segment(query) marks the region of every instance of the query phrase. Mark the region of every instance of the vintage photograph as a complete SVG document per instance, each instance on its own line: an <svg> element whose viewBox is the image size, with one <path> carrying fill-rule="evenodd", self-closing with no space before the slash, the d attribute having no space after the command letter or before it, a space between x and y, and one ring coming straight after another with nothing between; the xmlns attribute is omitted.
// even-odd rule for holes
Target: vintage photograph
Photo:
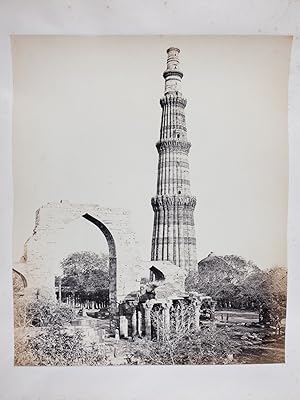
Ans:
<svg viewBox="0 0 300 400"><path fill-rule="evenodd" d="M13 228L14 358L16 366L68 366L258 364L284 363L287 295L288 125L288 86L291 38L287 36L16 36L11 37L13 76L13 148L14 222Z"/></svg>

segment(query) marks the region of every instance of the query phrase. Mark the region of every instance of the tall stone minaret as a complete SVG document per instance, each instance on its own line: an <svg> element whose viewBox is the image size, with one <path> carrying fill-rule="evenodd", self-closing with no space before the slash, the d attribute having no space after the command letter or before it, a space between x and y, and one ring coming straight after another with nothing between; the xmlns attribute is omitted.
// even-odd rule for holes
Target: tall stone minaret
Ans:
<svg viewBox="0 0 300 400"><path fill-rule="evenodd" d="M194 210L196 203L196 197L191 195L190 185L188 156L191 144L187 139L187 132L184 113L186 101L181 92L181 82L183 75L179 67L179 49L172 47L167 50L167 67L163 74L165 81L165 90L164 95L160 102L162 113L160 133L160 139L156 145L159 154L157 188L157 195L151 198L151 202L154 212L154 222L152 244L151 260L169 260L178 266L187 269L197 269L195 230L194 225Z"/></svg>

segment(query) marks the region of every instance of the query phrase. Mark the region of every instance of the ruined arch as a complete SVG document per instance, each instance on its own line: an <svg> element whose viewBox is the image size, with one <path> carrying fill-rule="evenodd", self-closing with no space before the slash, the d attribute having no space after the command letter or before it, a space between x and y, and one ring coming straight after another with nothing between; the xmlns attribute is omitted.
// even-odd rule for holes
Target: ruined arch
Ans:
<svg viewBox="0 0 300 400"><path fill-rule="evenodd" d="M35 296L37 290L41 296L45 296L55 299L55 278L60 259L57 254L57 242L59 237L71 223L83 217L98 227L107 240L109 251L110 274L111 279L110 288L110 299L115 311L118 307L118 304L122 302L128 293L139 289L140 278L139 274L141 261L135 236L130 226L130 216L128 210L107 208L91 204L74 204L67 201L62 201L57 203L48 203L37 210L33 235L26 241L23 258L20 264L28 283L27 294Z"/></svg>
<svg viewBox="0 0 300 400"><path fill-rule="evenodd" d="M151 267L150 268L150 280L153 281L161 281L165 280L165 277L162 271L157 268L153 266Z"/></svg>
<svg viewBox="0 0 300 400"><path fill-rule="evenodd" d="M14 295L23 295L25 290L27 286L27 281L24 275L20 272L14 268L13 269L12 271L13 275L13 289Z"/></svg>
<svg viewBox="0 0 300 400"><path fill-rule="evenodd" d="M97 226L106 238L108 246L109 252L109 298L111 311L113 315L117 315L117 253L115 241L112 234L105 224L98 219L94 217L87 213L81 216Z"/></svg>

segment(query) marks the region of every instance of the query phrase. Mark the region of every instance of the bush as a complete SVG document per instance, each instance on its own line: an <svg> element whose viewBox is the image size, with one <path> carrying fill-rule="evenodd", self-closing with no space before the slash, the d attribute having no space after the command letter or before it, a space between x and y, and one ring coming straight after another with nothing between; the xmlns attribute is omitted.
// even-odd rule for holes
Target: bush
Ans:
<svg viewBox="0 0 300 400"><path fill-rule="evenodd" d="M40 327L45 327L51 325L55 325L62 326L66 323L68 323L76 317L74 310L70 308L63 304L59 305L57 303L53 302L43 299L39 299L27 303L25 311L26 313L26 320L29 325Z"/></svg>
<svg viewBox="0 0 300 400"><path fill-rule="evenodd" d="M239 346L235 340L230 336L229 331L225 328L218 328L213 324L201 327L200 331L191 331L179 332L165 336L165 340L155 341L148 341L144 340L134 343L128 357L129 361L136 359L138 363L156 365L168 365L172 364L179 365L223 364L230 364L233 360L233 355L238 354L240 350Z"/></svg>
<svg viewBox="0 0 300 400"><path fill-rule="evenodd" d="M78 330L65 328L67 324L76 317L74 311L63 304L59 306L57 303L41 299L28 302L22 299L15 302L15 327L16 331L15 340L15 365L23 366L28 365L51 365L55 366L88 365L102 365L106 363L105 350L104 345L97 345L94 343L90 345L85 343L83 333Z"/></svg>
<svg viewBox="0 0 300 400"><path fill-rule="evenodd" d="M65 329L61 329L57 326L48 326L41 331L37 336L28 339L28 347L29 353L33 355L33 365L43 366L41 365L62 366L67 366L90 365L88 366L102 365L106 364L105 348L104 345L98 345L94 343L89 346L84 342L83 333L77 330L69 332Z"/></svg>
<svg viewBox="0 0 300 400"><path fill-rule="evenodd" d="M14 344L14 363L16 366L20 366L35 365L35 358L28 346L28 339L27 337L24 329L16 329L15 331Z"/></svg>

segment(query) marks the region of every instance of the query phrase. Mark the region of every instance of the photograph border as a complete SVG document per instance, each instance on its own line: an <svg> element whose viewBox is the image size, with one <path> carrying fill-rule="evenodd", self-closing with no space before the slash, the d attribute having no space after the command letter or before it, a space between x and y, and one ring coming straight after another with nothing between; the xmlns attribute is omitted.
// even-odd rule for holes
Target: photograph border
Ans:
<svg viewBox="0 0 300 400"><path fill-rule="evenodd" d="M221 0L195 1L182 2L178 1L117 1L71 1L63 3L57 0L51 2L32 0L22 3L16 0L7 0L1 4L0 30L0 52L2 60L0 72L0 95L1 103L0 126L0 174L2 187L0 201L0 238L2 245L0 255L1 273L1 336L0 347L1 399L61 399L125 399L150 398L195 399L202 395L207 399L218 398L243 399L298 399L300 391L297 374L298 360L300 355L298 340L300 324L298 314L300 272L298 266L300 258L300 162L298 155L300 151L300 118L299 114L300 96L300 51L299 30L300 2L296 0L273 0L266 2L259 0L232 0L225 2ZM65 35L231 35L293 35L289 82L288 130L289 134L289 199L288 222L288 299L286 345L286 364L274 365L212 366L140 367L79 367L75 368L61 367L13 367L12 273L12 226L13 204L12 165L12 67L10 41L10 34ZM73 382L82 382L76 388Z"/></svg>

